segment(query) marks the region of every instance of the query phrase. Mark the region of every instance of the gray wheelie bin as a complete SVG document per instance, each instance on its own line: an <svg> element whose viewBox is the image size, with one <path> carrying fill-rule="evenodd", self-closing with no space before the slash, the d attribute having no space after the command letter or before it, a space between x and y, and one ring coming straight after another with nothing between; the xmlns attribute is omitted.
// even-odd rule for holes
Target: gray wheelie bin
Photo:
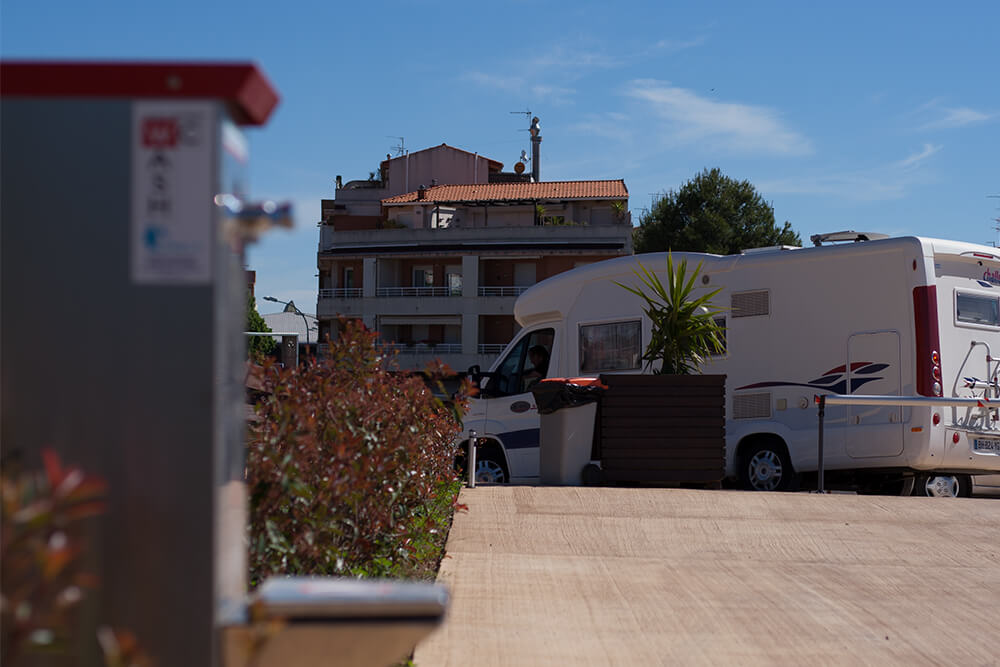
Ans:
<svg viewBox="0 0 1000 667"><path fill-rule="evenodd" d="M531 388L540 417L540 480L542 484L557 485L582 485L582 470L591 460L595 422L599 400L605 388L597 378L551 378L540 382Z"/></svg>

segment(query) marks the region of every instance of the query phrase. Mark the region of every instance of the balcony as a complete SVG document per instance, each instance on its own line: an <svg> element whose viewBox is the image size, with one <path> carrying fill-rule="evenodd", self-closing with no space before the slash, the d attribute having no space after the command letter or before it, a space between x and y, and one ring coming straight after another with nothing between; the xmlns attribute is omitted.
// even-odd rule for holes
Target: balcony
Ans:
<svg viewBox="0 0 1000 667"><path fill-rule="evenodd" d="M505 344L478 344L478 353L482 355L487 355L494 357L502 353L506 346Z"/></svg>
<svg viewBox="0 0 1000 667"><path fill-rule="evenodd" d="M325 288L319 290L318 298L362 298L362 288Z"/></svg>
<svg viewBox="0 0 1000 667"><path fill-rule="evenodd" d="M401 355L447 354L458 354L462 353L462 345L459 343L439 343L434 345L422 344L407 345L405 344L382 344L380 347L383 351L388 352L393 351Z"/></svg>
<svg viewBox="0 0 1000 667"><path fill-rule="evenodd" d="M458 297L462 296L462 289L453 287L436 287L423 286L419 287L382 287L376 289L376 297Z"/></svg>
<svg viewBox="0 0 1000 667"><path fill-rule="evenodd" d="M424 229L383 229L375 231L346 231L336 232L329 226L321 226L320 231L319 253L324 255L349 257L382 256L459 256L469 254L482 254L567 253L605 254L609 256L631 253L631 225L616 224L587 226L505 226L466 228Z"/></svg>
<svg viewBox="0 0 1000 667"><path fill-rule="evenodd" d="M529 288L526 286L480 286L478 289L478 295L482 297L517 297Z"/></svg>

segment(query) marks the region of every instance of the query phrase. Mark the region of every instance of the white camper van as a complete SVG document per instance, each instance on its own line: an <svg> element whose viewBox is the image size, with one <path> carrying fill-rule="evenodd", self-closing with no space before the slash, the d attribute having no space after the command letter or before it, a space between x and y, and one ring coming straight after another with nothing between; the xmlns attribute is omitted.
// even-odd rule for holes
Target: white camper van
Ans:
<svg viewBox="0 0 1000 667"><path fill-rule="evenodd" d="M722 289L713 302L724 311L719 320L725 329L726 350L701 369L705 372L727 374L726 476L760 490L791 488L801 474L817 470L817 413L813 396L823 393L997 398L1000 349L1000 249L943 240L844 233L814 237L817 248L760 248L729 256L675 252L675 264L687 259L689 270L701 263L700 290ZM530 386L541 376L562 377L645 371L641 357L651 331L639 299L614 283L639 284L634 272L640 264L662 275L666 268L665 252L606 260L554 276L527 290L515 303L514 314L522 329L480 381L481 397L473 400L464 425L480 438L477 473L485 481L530 481L538 477L539 419ZM1000 472L1000 426L996 409L832 406L827 407L824 463L830 480L844 479L870 490L908 492L912 489L967 495L973 475ZM540 347L549 355L546 365L528 351Z"/></svg>

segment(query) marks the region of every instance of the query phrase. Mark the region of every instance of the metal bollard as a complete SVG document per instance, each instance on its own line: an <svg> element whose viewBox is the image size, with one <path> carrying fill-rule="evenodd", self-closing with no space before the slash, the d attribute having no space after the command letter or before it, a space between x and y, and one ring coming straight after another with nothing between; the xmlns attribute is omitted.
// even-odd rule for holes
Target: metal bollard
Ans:
<svg viewBox="0 0 1000 667"><path fill-rule="evenodd" d="M469 431L469 443L467 459L467 469L468 475L467 488L476 488L476 468L477 432L471 428Z"/></svg>
<svg viewBox="0 0 1000 667"><path fill-rule="evenodd" d="M824 428L826 399L826 395L822 395L818 397L818 464L818 484L817 493L826 493L824 487Z"/></svg>

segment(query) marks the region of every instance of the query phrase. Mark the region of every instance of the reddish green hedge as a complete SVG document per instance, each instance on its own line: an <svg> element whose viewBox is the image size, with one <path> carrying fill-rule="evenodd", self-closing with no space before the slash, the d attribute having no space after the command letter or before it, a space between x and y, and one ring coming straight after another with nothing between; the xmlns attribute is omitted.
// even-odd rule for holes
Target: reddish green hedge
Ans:
<svg viewBox="0 0 1000 667"><path fill-rule="evenodd" d="M404 577L425 576L436 567L435 558L451 520L459 485L453 465L456 452L453 443L459 431L464 399L447 403L436 397L419 377L387 372L393 361L378 350L375 334L354 323L344 322L340 338L331 344L327 359L309 361L298 369L283 369L271 362L259 370L266 396L256 407L258 421L250 427L247 474L250 497L250 565L252 586L271 574L355 575ZM436 378L444 367L430 370Z"/></svg>

